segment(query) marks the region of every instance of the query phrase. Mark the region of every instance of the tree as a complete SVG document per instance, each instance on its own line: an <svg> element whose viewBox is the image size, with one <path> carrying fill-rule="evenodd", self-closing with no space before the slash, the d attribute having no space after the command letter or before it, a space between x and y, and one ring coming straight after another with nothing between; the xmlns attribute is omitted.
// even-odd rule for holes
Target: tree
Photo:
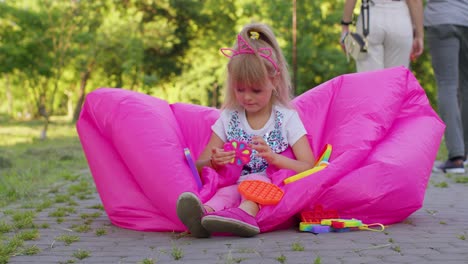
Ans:
<svg viewBox="0 0 468 264"><path fill-rule="evenodd" d="M73 71L75 78L79 80L78 91L74 90L68 93L68 99L71 100L76 97L75 105L74 105L72 117L73 122L77 121L85 98L87 85L93 73L97 63L96 59L99 53L103 53L104 50L102 46L98 45L97 40L98 29L102 24L104 13L106 13L108 6L103 1L79 1L77 4L76 13L73 21L81 30L74 35L72 46L72 51L74 55L71 64L74 70Z"/></svg>
<svg viewBox="0 0 468 264"><path fill-rule="evenodd" d="M0 2L0 81L1 87L0 100L8 101L8 105L0 106L0 112L12 113L14 109L32 113L35 118L45 118L43 137L45 137L50 116L55 113L62 114L69 112L67 105L74 104L73 119L77 119L87 92L98 87L115 87L134 90L157 96L172 102L187 102L217 107L221 104L227 59L219 52L219 48L232 46L240 29L246 24L252 22L262 22L271 26L286 57L294 82L296 96L336 76L355 71L354 62L347 62L339 44L341 14L344 0L310 1L254 0L133 0L117 1L113 0L91 1L69 0L5 0ZM412 65L413 71L427 92L431 101L435 106L435 89L429 57L427 53ZM296 17L295 34L293 28L293 13Z"/></svg>

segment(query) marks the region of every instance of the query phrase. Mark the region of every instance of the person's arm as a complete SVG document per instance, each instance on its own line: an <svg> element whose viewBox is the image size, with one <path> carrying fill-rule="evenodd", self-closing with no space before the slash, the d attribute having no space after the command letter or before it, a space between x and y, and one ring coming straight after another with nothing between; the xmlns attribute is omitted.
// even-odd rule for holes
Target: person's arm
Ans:
<svg viewBox="0 0 468 264"><path fill-rule="evenodd" d="M341 22L340 23L342 27L342 31L340 41L341 44L344 51L343 40L344 36L349 32L349 25L351 25L353 21L353 11L355 7L356 3L356 0L346 0L344 5L344 9L343 13Z"/></svg>
<svg viewBox="0 0 468 264"><path fill-rule="evenodd" d="M229 151L227 152L223 150L224 142L220 137L216 135L217 134L213 132L207 145L199 157L196 162L196 168L200 174L203 167L211 167L216 170L216 169L229 163L233 159L235 155L235 151Z"/></svg>
<svg viewBox="0 0 468 264"><path fill-rule="evenodd" d="M354 9L356 4L356 0L346 0L344 5L344 9L342 19L343 22L348 22L348 23L352 22L352 18L353 12Z"/></svg>
<svg viewBox="0 0 468 264"><path fill-rule="evenodd" d="M285 169L289 169L293 170L298 173L302 172L309 169L313 168L315 161L313 154L308 141L304 134L292 147L292 149L296 158L297 159L292 159L277 153L273 152L271 149L261 137L254 137L253 140L252 148L256 150L259 156L265 159L268 163L273 165L279 168Z"/></svg>
<svg viewBox="0 0 468 264"><path fill-rule="evenodd" d="M424 48L424 39L423 16L423 5L422 0L407 0L406 2L408 6L413 26L414 33L413 40L413 44L411 54L411 58L414 59L418 58L423 52Z"/></svg>

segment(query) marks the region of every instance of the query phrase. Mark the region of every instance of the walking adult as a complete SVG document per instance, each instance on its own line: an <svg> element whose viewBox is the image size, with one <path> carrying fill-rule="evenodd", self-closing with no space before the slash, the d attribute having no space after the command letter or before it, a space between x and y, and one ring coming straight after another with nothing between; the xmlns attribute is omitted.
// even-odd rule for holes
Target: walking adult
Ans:
<svg viewBox="0 0 468 264"><path fill-rule="evenodd" d="M422 54L424 47L423 8L422 0L372 0L370 1L362 0L364 5L369 1L369 33L367 37L368 45L368 53L366 57L361 59L356 60L357 71L360 72L381 69L403 65L408 68L410 63L410 58L415 59ZM349 27L352 23L352 16L357 0L346 0L341 23L342 27L342 36L349 32ZM358 33L363 34L363 27L362 14L360 14L357 20L356 29Z"/></svg>
<svg viewBox="0 0 468 264"><path fill-rule="evenodd" d="M448 159L442 164L434 168L437 170L450 173L465 173L464 163L468 149L468 0L428 0L424 12L424 22L429 49L432 59L432 65L434 72L437 85L437 93L439 114L446 125L444 137L445 142L448 152Z"/></svg>

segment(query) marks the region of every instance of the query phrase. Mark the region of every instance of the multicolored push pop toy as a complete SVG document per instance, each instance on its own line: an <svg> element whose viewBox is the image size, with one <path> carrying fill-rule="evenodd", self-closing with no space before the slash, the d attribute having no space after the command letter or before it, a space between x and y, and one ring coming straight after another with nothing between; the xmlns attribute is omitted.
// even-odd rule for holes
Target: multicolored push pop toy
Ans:
<svg viewBox="0 0 468 264"><path fill-rule="evenodd" d="M224 145L224 150L227 151L235 151L235 156L231 161L230 163L236 165L241 166L248 163L250 161L251 157L252 151L248 144L244 142L235 140L227 141Z"/></svg>
<svg viewBox="0 0 468 264"><path fill-rule="evenodd" d="M379 223L371 224L364 224L361 220L355 219L324 219L318 224L309 223L305 222L301 222L299 227L300 231L315 233L315 234L322 233L336 232L340 233L345 232L362 230L366 230L370 231L381 232L385 230L385 226Z"/></svg>
<svg viewBox="0 0 468 264"><path fill-rule="evenodd" d="M361 220L355 219L340 219L337 210L324 210L321 205L316 205L312 211L304 211L300 213L301 221L299 225L299 230L305 232L309 232L317 234L321 233L338 232L346 232L358 230L364 230L375 231L379 232L384 231L385 227L384 225L378 223L372 224L364 224Z"/></svg>
<svg viewBox="0 0 468 264"><path fill-rule="evenodd" d="M317 160L313 168L310 169L297 174L289 177L283 180L284 184L288 184L309 176L316 172L320 171L328 166L329 162L330 154L331 156L332 147L330 144L326 144L326 145L322 151L320 156Z"/></svg>
<svg viewBox="0 0 468 264"><path fill-rule="evenodd" d="M332 146L330 144L326 144L322 151L320 156L319 158L314 165L315 168L315 166L319 166L322 164L328 164L328 162L329 162L332 150Z"/></svg>

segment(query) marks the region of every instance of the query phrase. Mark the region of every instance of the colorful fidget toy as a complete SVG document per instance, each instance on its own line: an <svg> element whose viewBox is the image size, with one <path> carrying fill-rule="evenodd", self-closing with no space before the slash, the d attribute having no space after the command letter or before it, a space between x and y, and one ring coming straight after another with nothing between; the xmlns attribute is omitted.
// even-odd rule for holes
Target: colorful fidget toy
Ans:
<svg viewBox="0 0 468 264"><path fill-rule="evenodd" d="M352 218L353 219L340 219L338 214L336 210L324 210L321 205L316 205L312 211L301 212L301 221L299 225L299 231L309 232L317 234L319 233L338 232L346 232L358 230L366 230L380 232L384 231L385 227L384 225L378 223L370 224L365 224L360 220Z"/></svg>
<svg viewBox="0 0 468 264"><path fill-rule="evenodd" d="M316 233L322 233L335 232L339 233L352 231L363 230L378 232L383 232L385 229L385 225L378 223L369 224L365 224L360 220L356 219L352 219L326 219L322 220L320 224L316 224L301 222L299 227L301 232L302 231Z"/></svg>
<svg viewBox="0 0 468 264"><path fill-rule="evenodd" d="M332 150L332 146L330 144L326 144L321 153L321 154L319 158L314 165L314 167L324 163L328 163L331 155Z"/></svg>
<svg viewBox="0 0 468 264"><path fill-rule="evenodd" d="M327 164L323 164L323 162L320 166L314 167L313 168L302 172L289 177L283 180L284 184L288 184L296 181L309 176L327 167Z"/></svg>
<svg viewBox="0 0 468 264"><path fill-rule="evenodd" d="M313 168L294 175L287 178L283 180L283 184L288 184L309 176L327 167L329 163L329 159L331 154L332 148L331 144L326 144L326 145L322 151L320 156L317 160Z"/></svg>
<svg viewBox="0 0 468 264"><path fill-rule="evenodd" d="M299 227L300 231L310 232L315 234L322 233L336 232L340 233L345 232L361 230L383 231L382 227L379 229L372 229L365 225L359 220L355 219L325 219L319 224L314 224L303 222L301 222Z"/></svg>
<svg viewBox="0 0 468 264"><path fill-rule="evenodd" d="M278 203L282 198L284 194L283 190L277 186L271 183L264 182L259 180L247 180L240 183L238 187L239 192L246 198L259 204L266 205L274 205Z"/></svg>
<svg viewBox="0 0 468 264"><path fill-rule="evenodd" d="M225 143L224 146L224 150L227 151L235 151L235 157L231 160L230 164L235 164L239 166L241 166L249 162L252 151L250 147L249 147L247 143L235 140L231 140L231 141Z"/></svg>
<svg viewBox="0 0 468 264"><path fill-rule="evenodd" d="M300 222L299 226L299 230L305 232L310 232L316 234L323 233L327 233L331 232L331 227L329 226L325 226L318 224L313 224L304 222Z"/></svg>
<svg viewBox="0 0 468 264"><path fill-rule="evenodd" d="M323 225L330 226L336 229L344 228L357 227L363 226L363 225L362 221L355 219L323 219L320 224Z"/></svg>
<svg viewBox="0 0 468 264"><path fill-rule="evenodd" d="M193 176L197 184L199 190L200 189L202 188L202 184L201 179L195 164L191 156L191 154L189 148L184 148L184 153L187 161L191 170Z"/></svg>

